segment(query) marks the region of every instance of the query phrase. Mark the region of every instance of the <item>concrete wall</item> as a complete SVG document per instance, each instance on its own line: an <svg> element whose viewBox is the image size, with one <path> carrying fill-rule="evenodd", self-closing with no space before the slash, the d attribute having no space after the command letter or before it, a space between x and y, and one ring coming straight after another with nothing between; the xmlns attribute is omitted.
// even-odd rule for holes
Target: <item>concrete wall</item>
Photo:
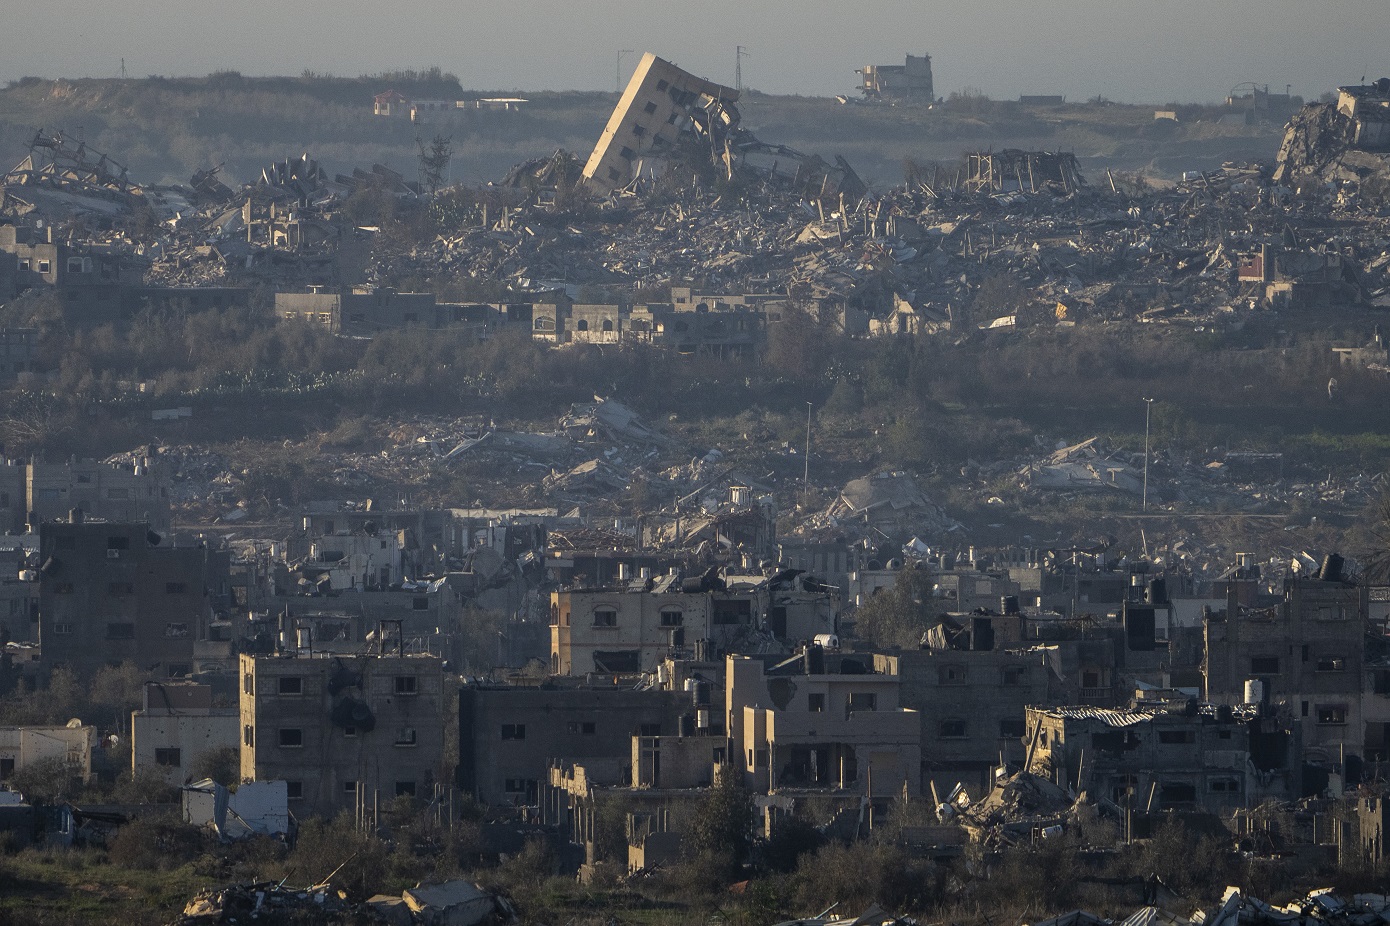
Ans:
<svg viewBox="0 0 1390 926"><path fill-rule="evenodd" d="M609 688L497 688L466 686L460 690L458 787L485 804L534 803L553 760L584 765L604 760L618 763L625 770L631 763L633 736L673 736L678 732L681 714L688 712L689 696L671 692ZM631 779L630 769L617 775L622 783Z"/></svg>

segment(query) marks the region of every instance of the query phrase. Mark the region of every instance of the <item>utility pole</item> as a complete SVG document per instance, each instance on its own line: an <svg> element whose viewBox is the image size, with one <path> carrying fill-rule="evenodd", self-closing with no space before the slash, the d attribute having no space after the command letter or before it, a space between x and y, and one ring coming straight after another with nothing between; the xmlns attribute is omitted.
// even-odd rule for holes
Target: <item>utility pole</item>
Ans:
<svg viewBox="0 0 1390 926"><path fill-rule="evenodd" d="M804 460L803 489L803 506L809 494L809 453L811 433L812 414L813 406L812 402L807 401L807 423Z"/></svg>
<svg viewBox="0 0 1390 926"><path fill-rule="evenodd" d="M623 56L634 52L630 49L624 49L617 52L615 71L615 92L621 94L622 90L622 72L621 74Z"/></svg>
<svg viewBox="0 0 1390 926"><path fill-rule="evenodd" d="M749 56L745 50L744 46L738 45L736 50L735 89L741 94L743 90L741 71L741 63L744 58Z"/></svg>
<svg viewBox="0 0 1390 926"><path fill-rule="evenodd" d="M1143 476L1143 484L1141 510L1147 512L1147 492L1150 449L1150 431L1151 409L1154 398L1144 397L1143 400L1146 404L1145 449Z"/></svg>

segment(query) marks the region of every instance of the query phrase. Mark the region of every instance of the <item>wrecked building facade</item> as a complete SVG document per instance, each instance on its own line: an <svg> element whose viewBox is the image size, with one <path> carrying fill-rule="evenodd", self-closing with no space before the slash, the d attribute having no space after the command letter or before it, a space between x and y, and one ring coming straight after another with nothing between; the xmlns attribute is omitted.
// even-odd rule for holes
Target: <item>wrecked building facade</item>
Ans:
<svg viewBox="0 0 1390 926"><path fill-rule="evenodd" d="M343 811L365 813L400 796L428 798L441 779L445 693L441 658L421 655L336 655L293 651L281 656L240 655L240 776L247 781L285 780L291 808L296 815L316 814L331 817Z"/></svg>

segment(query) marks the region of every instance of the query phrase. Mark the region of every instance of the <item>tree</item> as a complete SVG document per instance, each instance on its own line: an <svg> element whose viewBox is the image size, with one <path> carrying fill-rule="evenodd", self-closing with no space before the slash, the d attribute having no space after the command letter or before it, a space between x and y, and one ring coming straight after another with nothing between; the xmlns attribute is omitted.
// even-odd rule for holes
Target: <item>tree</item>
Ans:
<svg viewBox="0 0 1390 926"><path fill-rule="evenodd" d="M933 603L933 580L928 572L912 568L905 568L899 572L893 588L877 593L855 611L855 633L859 639L880 647L917 648L923 633L931 627L935 617L942 611Z"/></svg>
<svg viewBox="0 0 1390 926"><path fill-rule="evenodd" d="M418 158L422 185L432 194L444 185L445 174L452 158L452 138L436 134L427 148L423 140L417 137L416 141L419 152Z"/></svg>
<svg viewBox="0 0 1390 926"><path fill-rule="evenodd" d="M703 797L696 812L686 842L691 855L718 860L730 869L742 864L747 858L751 845L755 817L752 795L729 769Z"/></svg>

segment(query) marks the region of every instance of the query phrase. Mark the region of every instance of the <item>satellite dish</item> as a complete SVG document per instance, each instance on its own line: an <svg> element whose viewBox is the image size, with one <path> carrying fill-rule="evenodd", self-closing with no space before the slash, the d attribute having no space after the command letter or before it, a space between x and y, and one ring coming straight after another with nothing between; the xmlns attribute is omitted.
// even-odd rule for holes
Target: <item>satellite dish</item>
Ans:
<svg viewBox="0 0 1390 926"><path fill-rule="evenodd" d="M79 729L83 726L82 721L78 718L71 718L66 724L66 728L71 729Z"/></svg>

